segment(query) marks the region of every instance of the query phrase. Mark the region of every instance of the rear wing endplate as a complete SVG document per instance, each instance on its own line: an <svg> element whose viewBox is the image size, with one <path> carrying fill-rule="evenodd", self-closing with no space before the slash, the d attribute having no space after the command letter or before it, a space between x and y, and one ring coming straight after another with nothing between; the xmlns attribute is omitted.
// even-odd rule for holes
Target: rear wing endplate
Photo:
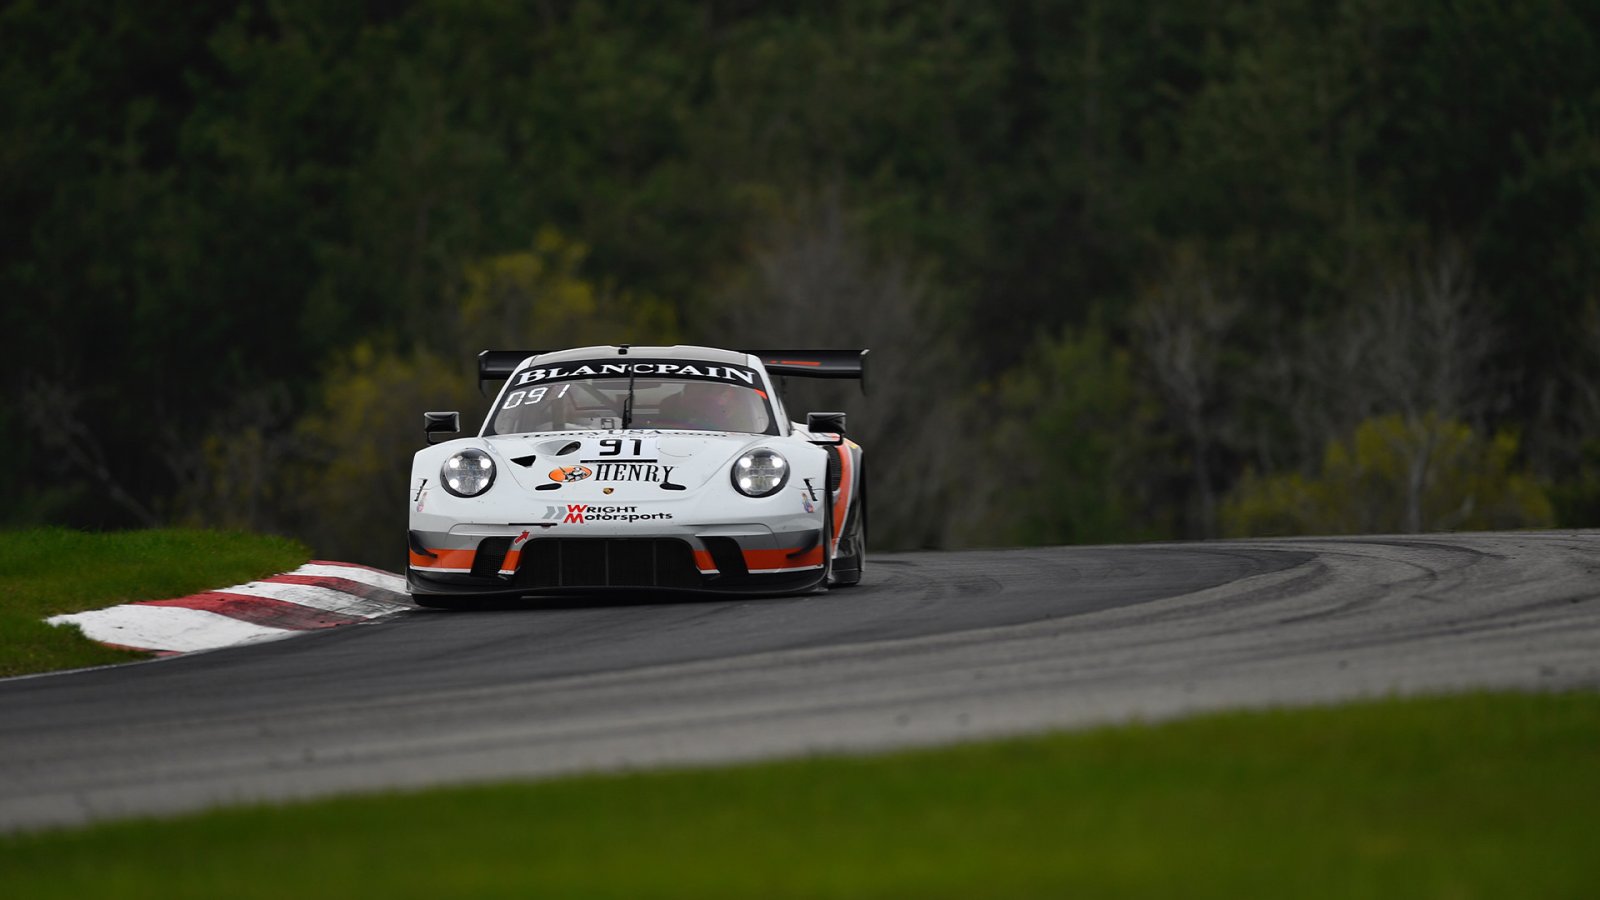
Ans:
<svg viewBox="0 0 1600 900"><path fill-rule="evenodd" d="M484 349L478 356L478 377L480 394L484 394L484 387L488 382L506 380L521 362L531 356L539 355L550 351L540 350L496 350Z"/></svg>

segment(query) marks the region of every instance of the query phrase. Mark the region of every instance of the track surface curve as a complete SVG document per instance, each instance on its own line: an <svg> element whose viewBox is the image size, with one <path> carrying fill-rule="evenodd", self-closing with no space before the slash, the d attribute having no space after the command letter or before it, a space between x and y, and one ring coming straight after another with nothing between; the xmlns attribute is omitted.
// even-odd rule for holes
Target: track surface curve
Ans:
<svg viewBox="0 0 1600 900"><path fill-rule="evenodd" d="M286 641L111 668L0 681L0 831L339 792L665 764L695 764L815 752L872 750L1244 706L1311 703L1365 696L1492 687L1563 688L1600 686L1600 532L1298 539L875 556L862 586L825 595L773 599L611 600L475 613L420 611Z"/></svg>

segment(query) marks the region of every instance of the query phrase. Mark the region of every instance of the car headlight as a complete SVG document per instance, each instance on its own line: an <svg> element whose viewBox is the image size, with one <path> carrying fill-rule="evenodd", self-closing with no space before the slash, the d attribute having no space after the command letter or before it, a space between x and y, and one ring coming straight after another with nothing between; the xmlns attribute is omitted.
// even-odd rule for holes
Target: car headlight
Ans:
<svg viewBox="0 0 1600 900"><path fill-rule="evenodd" d="M440 482L449 493L461 497L472 497L482 494L493 484L495 476L495 466L491 457L482 450L469 448L456 453L446 460L440 470Z"/></svg>
<svg viewBox="0 0 1600 900"><path fill-rule="evenodd" d="M738 491L746 496L757 497L769 496L782 488L787 482L789 469L786 459L774 450L762 448L748 452L735 461L731 473L733 484Z"/></svg>

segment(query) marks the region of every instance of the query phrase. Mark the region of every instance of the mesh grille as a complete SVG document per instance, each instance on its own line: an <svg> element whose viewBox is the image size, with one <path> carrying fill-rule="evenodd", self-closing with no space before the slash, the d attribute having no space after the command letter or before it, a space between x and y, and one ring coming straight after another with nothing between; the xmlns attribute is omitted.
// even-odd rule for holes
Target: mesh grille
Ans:
<svg viewBox="0 0 1600 900"><path fill-rule="evenodd" d="M478 546L471 569L471 575L481 577L493 576L500 571L513 539L509 537L493 537L482 540Z"/></svg>
<svg viewBox="0 0 1600 900"><path fill-rule="evenodd" d="M562 538L533 540L524 546L517 579L517 586L529 588L604 587L655 587L694 588L702 586L702 579L694 563L692 550L685 541L674 539L582 539Z"/></svg>
<svg viewBox="0 0 1600 900"><path fill-rule="evenodd" d="M716 567L724 580L745 576L748 572L746 561L736 540L730 537L707 537L702 539L713 559Z"/></svg>

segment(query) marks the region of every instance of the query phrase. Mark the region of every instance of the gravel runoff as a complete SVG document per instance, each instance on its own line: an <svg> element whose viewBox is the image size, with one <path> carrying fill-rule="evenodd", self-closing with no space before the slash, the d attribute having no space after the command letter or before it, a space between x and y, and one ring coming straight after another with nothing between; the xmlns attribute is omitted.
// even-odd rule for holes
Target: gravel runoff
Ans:
<svg viewBox="0 0 1600 900"><path fill-rule="evenodd" d="M875 558L862 588L788 600L547 606L486 614L420 612L297 640L107 669L0 682L0 830L28 829L122 816L171 813L223 804L599 770L705 764L816 753L865 752L1201 712L1491 688L1558 690L1600 686L1600 531L1265 540L903 555Z"/></svg>

